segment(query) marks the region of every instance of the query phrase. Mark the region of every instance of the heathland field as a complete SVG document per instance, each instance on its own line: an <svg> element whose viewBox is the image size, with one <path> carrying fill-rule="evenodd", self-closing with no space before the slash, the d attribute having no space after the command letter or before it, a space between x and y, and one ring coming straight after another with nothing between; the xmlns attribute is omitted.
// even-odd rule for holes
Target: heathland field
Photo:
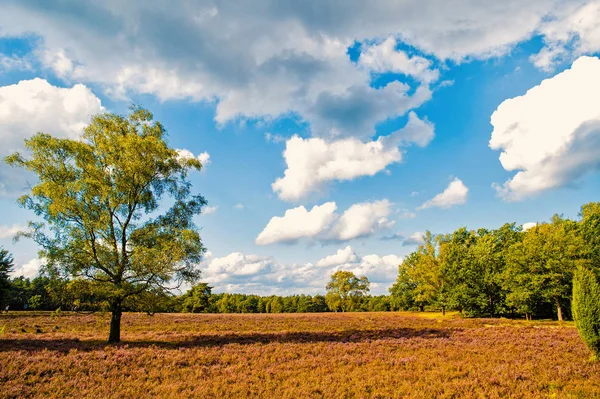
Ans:
<svg viewBox="0 0 600 399"><path fill-rule="evenodd" d="M39 398L125 398L142 397L175 398L201 397L212 398L398 398L403 397L444 398L548 398L600 398L600 362L588 363L589 353L571 323L518 321L502 319L464 319L451 315L403 313L366 313L217 315L211 314L123 314L122 344L105 344L110 316L102 313L88 314L15 313L0 315L0 398L34 397Z"/></svg>

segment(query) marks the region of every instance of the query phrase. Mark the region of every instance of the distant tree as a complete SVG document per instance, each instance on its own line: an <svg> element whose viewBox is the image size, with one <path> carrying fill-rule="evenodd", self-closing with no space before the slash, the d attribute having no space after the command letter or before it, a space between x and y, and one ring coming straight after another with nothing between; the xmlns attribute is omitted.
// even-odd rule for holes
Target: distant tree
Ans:
<svg viewBox="0 0 600 399"><path fill-rule="evenodd" d="M365 276L359 278L349 271L341 271L341 270L334 273L326 287L327 292L326 299L328 305L330 309L335 311L339 310L344 311L348 311L352 310L357 301L357 299L365 295L369 290L370 283Z"/></svg>
<svg viewBox="0 0 600 399"><path fill-rule="evenodd" d="M425 243L417 249L416 266L410 271L412 279L417 282L415 293L415 302L423 304L429 304L440 309L444 315L449 305L449 286L448 279L445 273L443 248L440 244L444 241L444 237L440 235L434 235L428 230L424 236Z"/></svg>
<svg viewBox="0 0 600 399"><path fill-rule="evenodd" d="M14 266L13 256L6 250L2 247L0 247L0 305L5 306L5 302L8 301L8 295L10 288L10 274L13 270Z"/></svg>
<svg viewBox="0 0 600 399"><path fill-rule="evenodd" d="M527 318L534 310L536 305L541 302L552 303L556 308L558 320L564 320L564 308L569 304L572 292L572 284L573 274L577 266L582 261L581 256L583 248L583 242L577 234L577 224L572 221L555 215L550 223L539 224L524 233L523 240L512 245L508 251L506 268L504 276L504 284L509 292L507 296L507 303L525 313Z"/></svg>
<svg viewBox="0 0 600 399"><path fill-rule="evenodd" d="M514 243L520 241L521 235L520 228L513 223L507 224L496 230L480 229L476 231L469 231L465 228L461 228L446 236L442 244L444 248L444 274L448 277L450 303L455 307L471 316L488 316L493 317L506 310L504 305L506 292L502 287L502 278L505 266L505 258L508 248Z"/></svg>
<svg viewBox="0 0 600 399"><path fill-rule="evenodd" d="M65 275L95 282L106 293L112 315L108 342L120 342L120 327L124 301L151 289L166 290L170 284L186 281L195 282L200 275L196 268L204 249L193 218L207 202L200 196L191 194L191 185L186 178L189 169L201 169L201 162L194 158L184 158L167 144L165 128L146 110L135 107L127 117L108 113L94 116L90 125L84 128L82 140L60 139L40 132L24 142L31 158L17 153L4 158L9 165L21 167L36 173L38 181L29 194L20 198L20 204L45 220L46 224L30 223L30 230L20 235L32 239L41 246L40 255L48 260L47 268L60 270ZM172 199L172 207L160 214L162 201L167 196Z"/></svg>
<svg viewBox="0 0 600 399"><path fill-rule="evenodd" d="M183 312L198 313L204 313L208 312L210 307L209 300L212 292L212 288L206 283L199 283L191 288L183 297L182 308Z"/></svg>
<svg viewBox="0 0 600 399"><path fill-rule="evenodd" d="M398 275L396 281L389 290L391 299L391 304L394 310L409 310L416 306L419 310L423 311L426 303L423 301L417 302L416 297L416 291L418 284L413 278L415 274L414 269L418 266L419 256L417 252L413 252L406 256L398 268Z"/></svg>
<svg viewBox="0 0 600 399"><path fill-rule="evenodd" d="M600 284L596 275L590 269L583 267L579 267L575 273L573 284L573 298L572 309L575 322L580 335L583 340L593 353L593 358L597 360L600 358Z"/></svg>

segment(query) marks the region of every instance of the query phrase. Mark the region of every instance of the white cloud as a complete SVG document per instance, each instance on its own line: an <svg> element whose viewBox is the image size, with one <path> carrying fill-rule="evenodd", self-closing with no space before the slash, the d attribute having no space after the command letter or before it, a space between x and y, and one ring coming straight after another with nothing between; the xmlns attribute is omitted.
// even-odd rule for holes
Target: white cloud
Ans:
<svg viewBox="0 0 600 399"><path fill-rule="evenodd" d="M184 161L188 159L197 159L201 163L203 168L205 168L208 163L210 163L210 156L208 152L204 152L196 156L189 150L185 149L176 149L178 156L177 158L178 162Z"/></svg>
<svg viewBox="0 0 600 399"><path fill-rule="evenodd" d="M241 210L245 208L245 205L241 203L237 203L234 207L234 209Z"/></svg>
<svg viewBox="0 0 600 399"><path fill-rule="evenodd" d="M391 212L390 208L392 204L387 200L369 202L355 204L346 210L336 222L327 235L330 238L335 240L346 241L356 238L371 235L376 232L392 227L395 223L386 218Z"/></svg>
<svg viewBox="0 0 600 399"><path fill-rule="evenodd" d="M404 240L402 244L404 246L420 245L424 243L424 233L422 232L415 232Z"/></svg>
<svg viewBox="0 0 600 399"><path fill-rule="evenodd" d="M204 166L208 165L211 161L210 162L210 157L209 153L205 151L198 155L197 158L201 163Z"/></svg>
<svg viewBox="0 0 600 399"><path fill-rule="evenodd" d="M466 203L469 190L459 178L455 178L442 193L427 201L417 208L419 210L435 207L444 208L448 208Z"/></svg>
<svg viewBox="0 0 600 399"><path fill-rule="evenodd" d="M500 161L505 170L518 172L502 185L493 184L497 191L505 200L520 200L544 191L573 183L591 171L600 167L600 88L600 59L593 57L581 57L573 63L572 67L532 88L525 95L506 100L492 113L491 122L494 128L489 144L492 149L501 150Z"/></svg>
<svg viewBox="0 0 600 399"><path fill-rule="evenodd" d="M398 210L398 217L402 219L412 219L416 218L417 214L414 212L410 211L406 209L402 209Z"/></svg>
<svg viewBox="0 0 600 399"><path fill-rule="evenodd" d="M398 42L394 37L389 37L380 43L367 46L362 50L358 63L370 71L380 73L392 72L405 74L427 83L435 82L439 76L439 71L431 68L433 63L426 58L419 56L409 56L406 52L396 49Z"/></svg>
<svg viewBox="0 0 600 399"><path fill-rule="evenodd" d="M562 0L508 0L496 3L455 0L449 8L446 0L359 2L310 1L284 5L268 0L252 2L230 2L215 0L210 6L186 0L174 8L169 2L59 2L43 8L32 3L7 0L3 3L0 24L2 37L33 37L34 53L44 67L69 81L92 82L104 88L109 95L124 99L130 93L154 94L162 100L186 98L216 103L216 120L221 124L236 118L272 118L292 112L309 122L318 135L337 133L367 136L375 123L402 114L426 101L430 94L426 83L414 93L402 84L390 85L380 89L371 88L369 71L349 59L347 49L357 40L361 42L401 41L416 49L417 54L404 60L400 52L391 51L389 65L419 75L426 63L423 56L460 62L467 59L501 56L545 27L551 41L559 40L561 29L571 30L579 14L568 18ZM585 44L594 34L594 24L586 22L587 29L577 31ZM551 25L546 22L554 19L573 22ZM582 14L590 22L593 17ZM582 49L591 48L587 43Z"/></svg>
<svg viewBox="0 0 600 399"><path fill-rule="evenodd" d="M261 245L266 245L279 242L294 242L301 238L312 238L317 236L327 229L335 217L335 211L337 207L335 202L328 202L321 205L316 205L309 211L303 206L287 210L283 217L273 217L256 239L256 244Z"/></svg>
<svg viewBox="0 0 600 399"><path fill-rule="evenodd" d="M15 224L11 225L13 226L4 225L0 225L0 239L11 239L20 231L25 231L26 227L21 225Z"/></svg>
<svg viewBox="0 0 600 399"><path fill-rule="evenodd" d="M285 137L278 134L273 134L269 132L266 132L265 135L265 139L267 142L280 143L286 141L286 139Z"/></svg>
<svg viewBox="0 0 600 399"><path fill-rule="evenodd" d="M278 178L271 186L281 199L289 201L297 201L303 199L312 192L318 191L331 181L347 181L363 176L372 176L384 170L388 165L402 161L402 152L400 146L407 146L413 143L420 146L425 146L431 141L434 135L434 127L430 122L419 119L416 114L411 112L407 123L405 127L387 136L379 137L376 141L364 142L354 138L341 139L329 142L320 138L305 139L295 136L288 140L283 154L288 168L284 171L284 177Z"/></svg>
<svg viewBox="0 0 600 399"><path fill-rule="evenodd" d="M51 134L56 137L79 138L83 129L90 122L90 116L104 111L100 101L87 87L81 84L77 84L70 88L64 88L53 86L45 80L37 78L32 80L21 81L16 84L0 87L0 154L1 158L15 151L24 151L24 140L39 132ZM0 196L17 195L27 186L26 179L32 177L28 174L11 168L4 164L0 163Z"/></svg>
<svg viewBox="0 0 600 399"><path fill-rule="evenodd" d="M0 53L0 74L12 70L32 70L33 68L29 59L28 58L20 57L13 55L10 56Z"/></svg>
<svg viewBox="0 0 600 399"><path fill-rule="evenodd" d="M206 215L212 214L216 212L218 210L218 206L207 206L203 209L202 213Z"/></svg>
<svg viewBox="0 0 600 399"><path fill-rule="evenodd" d="M552 70L556 64L566 59L570 61L575 57L586 54L593 54L600 51L600 9L600 1L595 0L591 1L577 1L563 2L550 18L546 19L538 31L543 35L546 46L537 54L532 57L533 63L538 67L547 71Z"/></svg>
<svg viewBox="0 0 600 399"><path fill-rule="evenodd" d="M398 265L403 261L401 257L394 255L381 256L373 254L361 257L349 246L314 263L296 264L284 264L269 256L251 255L235 252L223 257L214 257L209 251L199 266L202 271L204 281L213 286L215 292L230 292L266 295L276 294L285 295L302 293L311 294L323 293L332 273L338 270L350 270L359 276L366 275L372 283L372 294L386 294L388 289L396 279Z"/></svg>
<svg viewBox="0 0 600 399"><path fill-rule="evenodd" d="M42 266L45 265L45 260L37 258L31 260L28 262L15 268L11 274L12 278L17 277L33 278L37 276Z"/></svg>
<svg viewBox="0 0 600 399"><path fill-rule="evenodd" d="M522 225L523 232L524 231L526 231L538 225L537 224L536 222L527 222Z"/></svg>
<svg viewBox="0 0 600 399"><path fill-rule="evenodd" d="M335 202L328 202L321 205L315 205L309 212L304 206L288 209L282 217L273 217L256 239L257 245L266 245L276 243L292 243L302 239L324 241L348 241L355 238L369 236L377 232L388 228L394 225L394 221L387 220L391 210L391 204L388 200L384 200L354 204L341 215L336 213L337 206Z"/></svg>
<svg viewBox="0 0 600 399"><path fill-rule="evenodd" d="M336 265L350 263L357 261L357 256L355 252L351 246L347 246L347 247L343 249L339 249L335 254L326 256L315 263L317 267L330 267Z"/></svg>

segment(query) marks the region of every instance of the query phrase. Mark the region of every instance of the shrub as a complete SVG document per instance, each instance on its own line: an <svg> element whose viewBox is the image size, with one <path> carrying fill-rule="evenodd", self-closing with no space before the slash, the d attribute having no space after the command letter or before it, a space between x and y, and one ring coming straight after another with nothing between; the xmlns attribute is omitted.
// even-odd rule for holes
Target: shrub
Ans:
<svg viewBox="0 0 600 399"><path fill-rule="evenodd" d="M600 284L595 274L591 270L581 267L579 267L574 276L573 285L573 294L572 309L575 322L580 335L583 340L593 353L593 357L597 360L600 356Z"/></svg>

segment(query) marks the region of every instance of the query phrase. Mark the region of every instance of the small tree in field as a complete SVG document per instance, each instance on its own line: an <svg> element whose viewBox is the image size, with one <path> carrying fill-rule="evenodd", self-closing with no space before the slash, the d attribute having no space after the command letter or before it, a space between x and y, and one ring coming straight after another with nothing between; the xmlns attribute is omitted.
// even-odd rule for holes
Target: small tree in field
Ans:
<svg viewBox="0 0 600 399"><path fill-rule="evenodd" d="M31 155L27 158L17 152L5 159L8 164L28 169L37 175L38 183L32 187L30 193L20 198L20 204L45 220L45 224L29 222L30 230L20 235L32 239L41 246L40 256L46 259L48 269L68 276L93 282L109 305L112 315L108 342L120 342L120 326L124 302L142 294L148 290L167 290L169 286L186 281L195 282L200 274L195 268L204 250L197 228L191 220L207 202L200 196L191 194L191 186L187 178L188 169L201 169L201 163L196 159L182 156L165 141L166 131L160 123L153 121L152 113L140 108L133 108L128 117L107 113L94 116L90 125L85 128L81 140L59 139L43 133L37 134L24 142ZM171 208L162 212L161 201L170 197Z"/></svg>
<svg viewBox="0 0 600 399"><path fill-rule="evenodd" d="M600 356L600 284L597 277L594 272L583 267L579 267L574 276L573 285L573 292L572 309L575 322L580 335L583 340L593 353L593 358L597 360Z"/></svg>
<svg viewBox="0 0 600 399"><path fill-rule="evenodd" d="M327 304L330 309L335 311L339 310L346 311L352 310L358 298L364 296L369 290L370 283L365 276L359 278L349 271L341 271L341 270L334 273L326 287L327 291L326 300Z"/></svg>

